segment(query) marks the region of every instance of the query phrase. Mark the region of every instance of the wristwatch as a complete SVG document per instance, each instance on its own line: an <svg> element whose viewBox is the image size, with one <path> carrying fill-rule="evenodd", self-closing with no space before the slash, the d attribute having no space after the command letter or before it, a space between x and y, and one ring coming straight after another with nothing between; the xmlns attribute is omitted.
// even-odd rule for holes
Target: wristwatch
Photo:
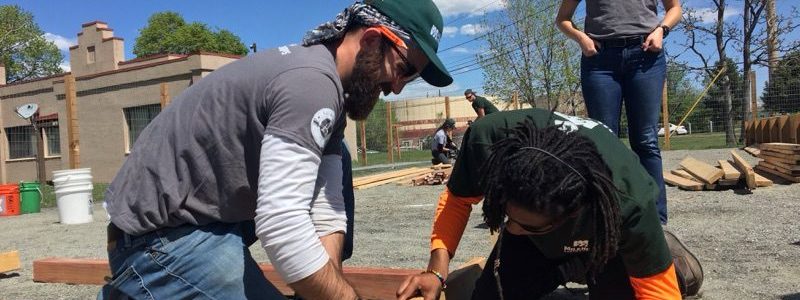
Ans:
<svg viewBox="0 0 800 300"><path fill-rule="evenodd" d="M666 38L669 34L671 29L668 25L662 24L658 26L663 29L663 37Z"/></svg>

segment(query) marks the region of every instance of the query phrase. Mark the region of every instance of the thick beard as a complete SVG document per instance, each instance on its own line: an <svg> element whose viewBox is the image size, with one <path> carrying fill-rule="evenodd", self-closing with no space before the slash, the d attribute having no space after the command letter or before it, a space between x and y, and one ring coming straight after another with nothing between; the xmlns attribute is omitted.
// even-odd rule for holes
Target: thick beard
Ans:
<svg viewBox="0 0 800 300"><path fill-rule="evenodd" d="M343 87L345 92L344 108L348 116L354 120L365 120L373 109L378 100L381 91L381 87L378 81L381 75L381 70L384 60L385 43L381 43L381 47L370 50L362 48L356 56L356 62L349 80Z"/></svg>

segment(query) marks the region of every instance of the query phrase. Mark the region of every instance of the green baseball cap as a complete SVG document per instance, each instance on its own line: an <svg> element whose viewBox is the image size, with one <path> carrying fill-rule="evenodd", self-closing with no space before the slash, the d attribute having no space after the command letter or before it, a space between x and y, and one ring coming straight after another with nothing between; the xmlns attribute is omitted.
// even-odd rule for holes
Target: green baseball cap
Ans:
<svg viewBox="0 0 800 300"><path fill-rule="evenodd" d="M428 83L434 86L441 87L447 86L453 82L452 78L437 55L439 41L441 37L443 28L443 19L439 10L432 0L365 0L365 3L375 8L383 14L391 19L408 32L415 43L423 52L429 60L429 64L421 71L420 76Z"/></svg>

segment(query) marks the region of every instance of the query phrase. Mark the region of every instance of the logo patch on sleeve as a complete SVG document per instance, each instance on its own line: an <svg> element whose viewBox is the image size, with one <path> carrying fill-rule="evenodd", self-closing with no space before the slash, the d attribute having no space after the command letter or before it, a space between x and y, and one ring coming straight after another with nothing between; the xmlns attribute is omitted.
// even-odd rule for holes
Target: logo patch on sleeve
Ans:
<svg viewBox="0 0 800 300"><path fill-rule="evenodd" d="M332 109L328 108L322 108L315 113L312 119L310 124L312 136L319 147L323 148L332 134L334 123L335 117L335 113Z"/></svg>

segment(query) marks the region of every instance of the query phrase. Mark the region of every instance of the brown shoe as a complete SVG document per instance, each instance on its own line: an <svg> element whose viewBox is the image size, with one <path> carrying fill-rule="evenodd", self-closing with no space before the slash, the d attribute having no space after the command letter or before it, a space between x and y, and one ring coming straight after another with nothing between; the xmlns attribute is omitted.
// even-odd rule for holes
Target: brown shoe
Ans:
<svg viewBox="0 0 800 300"><path fill-rule="evenodd" d="M667 230L663 230L665 238L671 253L680 289L683 296L692 296L697 295L702 285L703 279L703 271L700 262L676 236Z"/></svg>

